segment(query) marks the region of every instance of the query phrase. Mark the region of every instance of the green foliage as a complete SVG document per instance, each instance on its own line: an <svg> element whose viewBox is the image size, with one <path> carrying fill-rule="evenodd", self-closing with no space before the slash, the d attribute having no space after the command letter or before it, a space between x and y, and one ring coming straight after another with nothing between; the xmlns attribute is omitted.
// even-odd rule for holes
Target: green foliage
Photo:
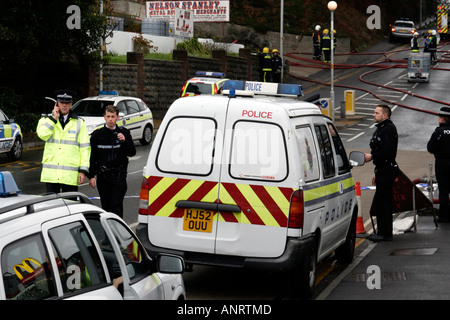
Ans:
<svg viewBox="0 0 450 320"><path fill-rule="evenodd" d="M184 41L183 42L177 43L177 49L180 50L185 50L189 53L187 54L198 55L204 55L208 54L208 52L204 47L198 40L198 39L194 37Z"/></svg>
<svg viewBox="0 0 450 320"><path fill-rule="evenodd" d="M35 113L20 113L14 117L15 122L19 124L23 133L31 132L35 132L36 130L37 125L40 118L40 115Z"/></svg>
<svg viewBox="0 0 450 320"><path fill-rule="evenodd" d="M9 88L4 87L0 88L0 108L8 117L13 118L15 117L16 113L21 102L21 98L10 88Z"/></svg>

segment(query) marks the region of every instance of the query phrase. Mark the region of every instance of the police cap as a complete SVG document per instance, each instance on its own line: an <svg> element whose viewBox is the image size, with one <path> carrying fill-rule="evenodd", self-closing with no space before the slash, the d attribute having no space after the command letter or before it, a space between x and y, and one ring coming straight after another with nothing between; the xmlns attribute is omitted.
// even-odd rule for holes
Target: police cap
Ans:
<svg viewBox="0 0 450 320"><path fill-rule="evenodd" d="M73 92L69 90L60 90L56 92L57 101L62 102L69 103L73 102Z"/></svg>
<svg viewBox="0 0 450 320"><path fill-rule="evenodd" d="M442 107L439 112L438 115L443 116L450 116L450 107Z"/></svg>

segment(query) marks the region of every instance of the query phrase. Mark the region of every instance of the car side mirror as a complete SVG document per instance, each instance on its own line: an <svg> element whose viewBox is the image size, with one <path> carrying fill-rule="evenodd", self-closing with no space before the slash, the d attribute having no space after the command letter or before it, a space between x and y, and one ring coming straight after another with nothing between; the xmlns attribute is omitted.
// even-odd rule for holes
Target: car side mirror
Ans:
<svg viewBox="0 0 450 320"><path fill-rule="evenodd" d="M122 112L118 112L120 113L118 115L119 119L124 117L126 115Z"/></svg>
<svg viewBox="0 0 450 320"><path fill-rule="evenodd" d="M160 254L156 256L157 266L158 272L163 273L182 273L185 269L184 265L184 261L181 257L172 255L162 254Z"/></svg>
<svg viewBox="0 0 450 320"><path fill-rule="evenodd" d="M352 167L365 165L364 164L365 162L365 154L362 152L356 151L352 151L349 156L349 160L350 164Z"/></svg>

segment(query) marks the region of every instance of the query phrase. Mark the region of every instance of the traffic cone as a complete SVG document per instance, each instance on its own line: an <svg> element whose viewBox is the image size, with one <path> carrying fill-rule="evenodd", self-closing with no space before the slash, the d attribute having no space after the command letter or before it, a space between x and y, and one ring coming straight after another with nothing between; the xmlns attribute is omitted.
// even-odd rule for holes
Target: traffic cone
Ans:
<svg viewBox="0 0 450 320"><path fill-rule="evenodd" d="M356 233L359 234L365 234L366 232L364 226L363 218L362 216L361 197L361 190L360 183L359 180L356 184L355 188L357 200L358 207L358 211L356 227Z"/></svg>

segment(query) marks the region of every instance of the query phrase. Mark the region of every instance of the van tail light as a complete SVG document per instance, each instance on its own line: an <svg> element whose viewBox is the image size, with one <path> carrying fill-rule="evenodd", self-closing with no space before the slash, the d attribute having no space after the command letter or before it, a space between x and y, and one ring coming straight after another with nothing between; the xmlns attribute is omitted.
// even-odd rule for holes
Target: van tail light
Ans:
<svg viewBox="0 0 450 320"><path fill-rule="evenodd" d="M144 215L148 215L149 213L148 203L149 197L149 184L148 179L144 177L141 186L140 196L139 205L139 209L138 213Z"/></svg>
<svg viewBox="0 0 450 320"><path fill-rule="evenodd" d="M393 27L391 28L391 32L395 32L396 29Z"/></svg>
<svg viewBox="0 0 450 320"><path fill-rule="evenodd" d="M216 84L214 84L214 94L218 94L219 90L218 92L218 88Z"/></svg>
<svg viewBox="0 0 450 320"><path fill-rule="evenodd" d="M303 228L304 220L304 195L302 190L297 190L292 194L291 198L290 207L289 213L288 228Z"/></svg>

